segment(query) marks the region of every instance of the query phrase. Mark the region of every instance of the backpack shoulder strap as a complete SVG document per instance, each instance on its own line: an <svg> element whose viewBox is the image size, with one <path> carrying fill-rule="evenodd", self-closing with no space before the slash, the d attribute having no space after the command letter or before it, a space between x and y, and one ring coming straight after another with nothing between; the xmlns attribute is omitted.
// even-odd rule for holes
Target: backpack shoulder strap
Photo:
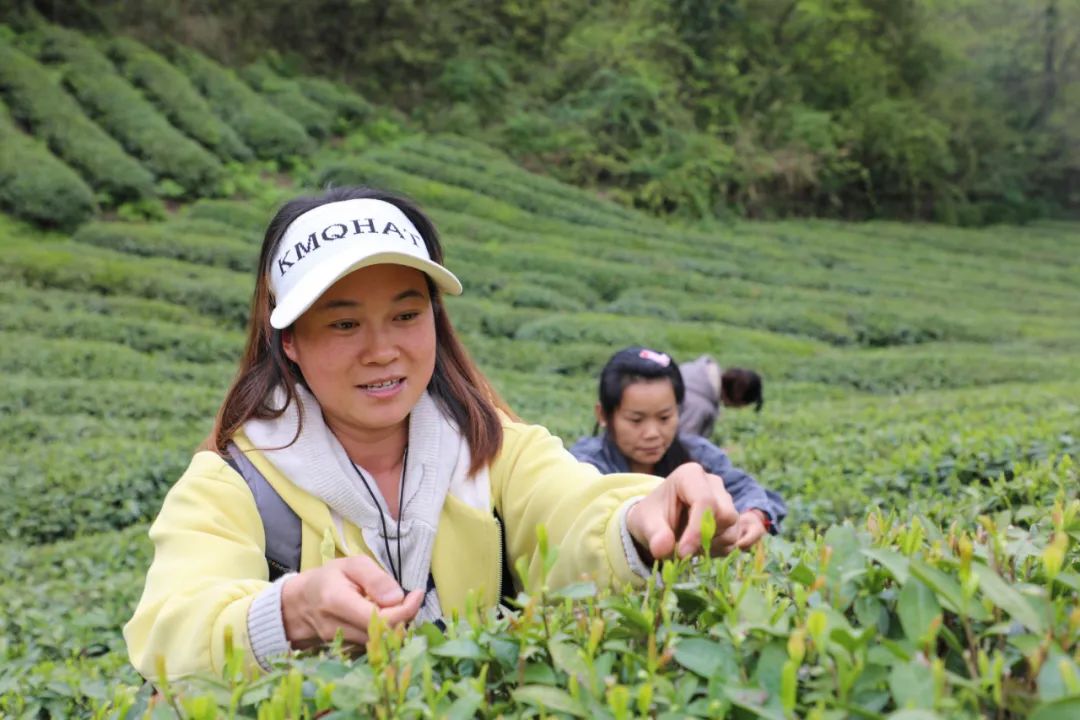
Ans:
<svg viewBox="0 0 1080 720"><path fill-rule="evenodd" d="M513 602L517 596L514 584L514 578L509 561L509 556L506 543L505 525L497 510L493 510L494 517L499 527L501 552L500 604L509 607L514 607Z"/></svg>
<svg viewBox="0 0 1080 720"><path fill-rule="evenodd" d="M266 555L270 580L274 581L286 573L299 571L301 552L301 520L260 472L234 443L230 442L226 447L228 455L224 460L243 477L253 496L264 528Z"/></svg>

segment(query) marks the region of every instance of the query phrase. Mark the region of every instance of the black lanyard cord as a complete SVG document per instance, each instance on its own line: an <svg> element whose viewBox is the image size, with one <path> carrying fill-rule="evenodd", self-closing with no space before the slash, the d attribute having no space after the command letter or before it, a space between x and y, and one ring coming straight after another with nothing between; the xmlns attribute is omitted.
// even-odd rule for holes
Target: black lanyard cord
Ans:
<svg viewBox="0 0 1080 720"><path fill-rule="evenodd" d="M399 487L399 512L396 529L397 563L395 567L394 559L388 539L388 530L385 515L372 488L364 474L356 463L350 461L368 492L375 506L378 510L386 554L391 572L398 584L402 585L403 566L401 551L401 517L403 513L404 489L404 483L407 466L408 447L406 445L402 463L402 470ZM403 588L404 593L409 593Z"/></svg>

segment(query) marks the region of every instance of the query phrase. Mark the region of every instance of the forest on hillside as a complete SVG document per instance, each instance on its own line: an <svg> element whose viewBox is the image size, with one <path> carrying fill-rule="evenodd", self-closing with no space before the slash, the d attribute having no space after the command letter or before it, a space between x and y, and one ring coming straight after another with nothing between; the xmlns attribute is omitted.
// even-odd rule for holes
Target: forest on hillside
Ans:
<svg viewBox="0 0 1080 720"><path fill-rule="evenodd" d="M16 0L0 13L0 20L18 29L43 19L99 35L128 34L155 48L175 41L194 46L229 66L267 60L278 73L315 73L341 80L376 104L397 108L420 129L469 135L497 145L527 167L600 192L626 205L683 218L813 216L918 219L968 225L1077 214L1080 200L1080 0L608 0L588 3L571 0L309 0L144 0Z"/></svg>

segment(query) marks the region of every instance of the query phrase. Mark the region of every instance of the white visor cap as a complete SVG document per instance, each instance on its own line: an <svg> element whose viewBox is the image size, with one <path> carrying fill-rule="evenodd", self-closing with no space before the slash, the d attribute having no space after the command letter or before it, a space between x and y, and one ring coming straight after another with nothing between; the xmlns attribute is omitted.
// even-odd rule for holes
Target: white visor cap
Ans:
<svg viewBox="0 0 1080 720"><path fill-rule="evenodd" d="M383 200L364 198L327 203L304 213L289 225L274 252L270 268L270 289L277 305L270 316L271 325L278 330L289 327L337 281L357 269L378 264L397 264L417 269L427 274L442 291L454 295L462 294L462 285L456 276L430 258L425 241L413 224L397 206Z"/></svg>

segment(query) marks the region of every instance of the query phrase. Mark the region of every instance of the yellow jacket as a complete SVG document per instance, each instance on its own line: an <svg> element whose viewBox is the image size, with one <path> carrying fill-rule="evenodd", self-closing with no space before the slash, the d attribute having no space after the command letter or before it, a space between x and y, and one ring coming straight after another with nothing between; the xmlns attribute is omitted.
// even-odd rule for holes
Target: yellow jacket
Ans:
<svg viewBox="0 0 1080 720"><path fill-rule="evenodd" d="M220 673L224 660L226 629L230 628L235 646L251 650L246 617L253 598L268 586L264 529L252 495L244 480L215 452L198 452L182 477L170 490L149 534L156 549L140 602L123 631L131 660L141 675L156 678L158 657L164 657L168 678L204 672ZM546 525L551 545L561 550L548 582L554 588L588 577L602 587L644 582L628 563L618 511L629 499L648 494L660 480L638 473L601 476L593 466L577 462L545 428L506 421L502 448L489 469L491 501L505 523L507 548L511 566L521 557L528 558L530 577L538 578L541 571L535 528ZM448 495L440 513L431 566L444 614L463 610L470 589L487 607L497 605L502 565L499 527L493 516ZM336 541L336 556L346 556L327 504L291 483L241 433L233 440L302 520L301 572L322 565L320 545L328 528ZM370 554L357 527L345 522L345 545Z"/></svg>

